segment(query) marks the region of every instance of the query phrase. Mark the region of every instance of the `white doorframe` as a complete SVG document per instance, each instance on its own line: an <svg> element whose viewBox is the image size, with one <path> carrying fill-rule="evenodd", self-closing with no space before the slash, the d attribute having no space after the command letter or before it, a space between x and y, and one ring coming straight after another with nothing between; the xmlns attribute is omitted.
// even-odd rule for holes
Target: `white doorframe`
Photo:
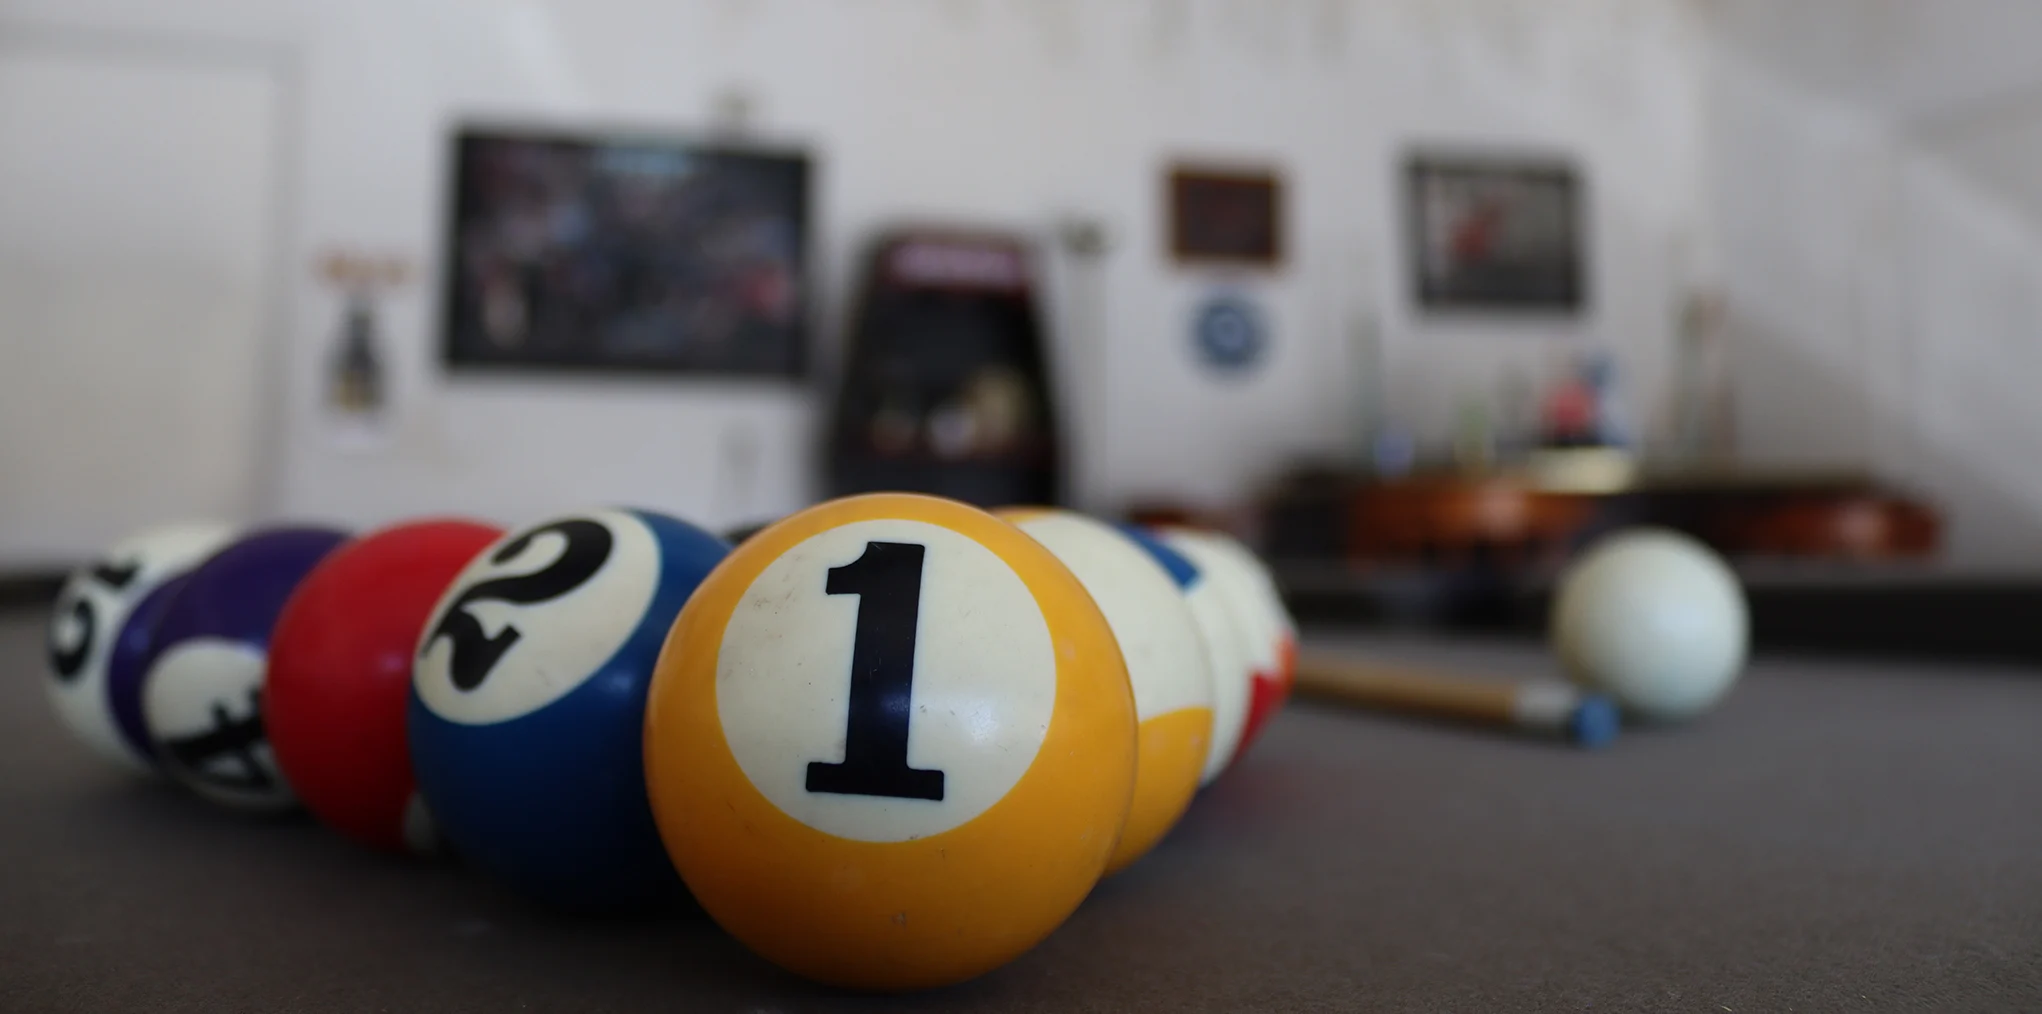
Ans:
<svg viewBox="0 0 2042 1014"><path fill-rule="evenodd" d="M267 221L264 231L265 262L257 275L261 296L255 370L253 459L238 522L256 522L274 517L283 499L289 435L292 309L300 271L298 234L303 114L302 62L296 41L282 38L263 40L229 38L145 28L133 30L96 25L78 25L12 12L0 12L0 55L30 54L61 57L123 60L146 65L254 71L266 78L273 95L269 133L271 152ZM0 560L0 572L17 568L14 561Z"/></svg>

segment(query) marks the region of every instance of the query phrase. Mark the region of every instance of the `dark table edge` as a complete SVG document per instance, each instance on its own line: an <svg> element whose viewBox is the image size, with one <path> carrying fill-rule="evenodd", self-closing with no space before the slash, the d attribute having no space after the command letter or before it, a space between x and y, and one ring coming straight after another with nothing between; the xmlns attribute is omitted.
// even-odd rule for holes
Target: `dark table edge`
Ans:
<svg viewBox="0 0 2042 1014"><path fill-rule="evenodd" d="M1948 576L1907 580L1808 579L1746 582L1754 650L1760 652L2036 665L2042 672L2042 580ZM1323 574L1288 577L1280 566L1278 578L1293 614L1304 624L1413 629L1450 634L1460 632L1543 639L1552 596L1549 579L1508 580L1480 575L1411 575L1327 580Z"/></svg>
<svg viewBox="0 0 2042 1014"><path fill-rule="evenodd" d="M56 597L66 577L62 572L0 572L0 608L6 609L32 607L36 608L47 607Z"/></svg>
<svg viewBox="0 0 2042 1014"><path fill-rule="evenodd" d="M1747 583L1754 651L2042 665L2042 581L1950 577L1907 581L1755 581ZM1277 567L1287 604L1303 624L1392 628L1542 638L1552 594L1550 580L1512 581L1478 575L1404 575L1327 581L1322 574L1295 579L1296 572ZM48 572L0 573L0 609L41 609L53 601L66 575Z"/></svg>

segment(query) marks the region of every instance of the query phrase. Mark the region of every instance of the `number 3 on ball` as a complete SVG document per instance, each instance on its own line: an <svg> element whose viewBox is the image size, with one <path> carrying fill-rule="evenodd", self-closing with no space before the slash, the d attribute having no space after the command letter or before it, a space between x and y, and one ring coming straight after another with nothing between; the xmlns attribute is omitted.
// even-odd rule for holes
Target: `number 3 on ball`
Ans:
<svg viewBox="0 0 2042 1014"><path fill-rule="evenodd" d="M841 499L799 513L751 537L700 586L675 624L659 660L647 709L645 754L652 805L669 852L702 907L749 946L793 971L827 982L869 988L910 988L958 981L1000 965L1039 941L1075 908L1105 867L1126 815L1134 775L1135 716L1124 663L1104 618L1076 578L1040 545L1006 522L959 503L903 493Z"/></svg>

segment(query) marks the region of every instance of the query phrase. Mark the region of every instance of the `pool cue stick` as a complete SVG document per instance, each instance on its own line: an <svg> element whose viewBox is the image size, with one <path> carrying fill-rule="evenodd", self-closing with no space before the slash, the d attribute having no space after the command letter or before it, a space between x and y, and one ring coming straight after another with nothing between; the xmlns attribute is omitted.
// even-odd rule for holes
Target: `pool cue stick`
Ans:
<svg viewBox="0 0 2042 1014"><path fill-rule="evenodd" d="M1618 710L1610 698L1580 690L1565 683L1482 680L1436 671L1389 665L1322 653L1303 653L1298 660L1296 690L1302 695L1331 699L1369 708L1431 718L1557 735L1586 748L1600 747L1614 737L1619 725Z"/></svg>

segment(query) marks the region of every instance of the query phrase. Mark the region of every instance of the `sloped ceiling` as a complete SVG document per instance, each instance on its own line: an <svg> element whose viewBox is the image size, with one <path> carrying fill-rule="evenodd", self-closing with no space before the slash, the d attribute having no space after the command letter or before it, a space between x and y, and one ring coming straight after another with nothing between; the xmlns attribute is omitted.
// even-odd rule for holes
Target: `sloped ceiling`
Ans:
<svg viewBox="0 0 2042 1014"><path fill-rule="evenodd" d="M1923 148L1943 156L1954 168L2042 228L2042 56L2042 3L2035 0L1702 0L1723 43L1735 57L1821 95L1865 109L1885 119Z"/></svg>

